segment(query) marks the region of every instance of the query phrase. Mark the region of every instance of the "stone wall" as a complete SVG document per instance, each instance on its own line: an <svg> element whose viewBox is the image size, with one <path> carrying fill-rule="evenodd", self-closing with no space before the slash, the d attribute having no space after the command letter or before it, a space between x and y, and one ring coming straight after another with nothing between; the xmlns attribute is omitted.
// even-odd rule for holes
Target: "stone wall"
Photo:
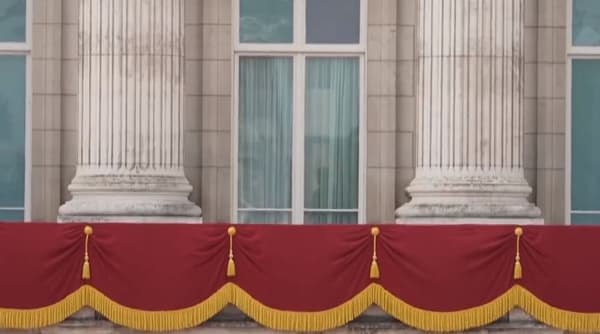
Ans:
<svg viewBox="0 0 600 334"><path fill-rule="evenodd" d="M415 125L417 0L369 0L367 59L367 222L393 222L394 210L408 200L405 189L415 175ZM191 199L203 209L205 221L227 221L231 219L231 163L232 67L231 0L188 0L186 12L186 75L184 163L186 174L194 188ZM32 132L32 220L55 221L58 206L71 198L67 188L75 172L77 144L77 38L78 0L33 0L33 34L32 63L33 67ZM525 170L527 181L535 189L530 198L541 208L547 223L562 223L564 219L565 106L566 64L565 56L567 0L527 0L525 4Z"/></svg>
<svg viewBox="0 0 600 334"><path fill-rule="evenodd" d="M569 0L537 0L537 22L534 15L530 19L531 24L537 27L537 39L536 75L529 78L532 82L536 81L537 85L530 83L530 96L536 95L537 121L536 133L537 145L537 158L535 162L536 186L536 201L542 211L547 224L563 224L565 219L565 113L569 110L565 98L569 79L566 75L566 45L567 35L566 30L568 6ZM532 87L538 87L534 92Z"/></svg>

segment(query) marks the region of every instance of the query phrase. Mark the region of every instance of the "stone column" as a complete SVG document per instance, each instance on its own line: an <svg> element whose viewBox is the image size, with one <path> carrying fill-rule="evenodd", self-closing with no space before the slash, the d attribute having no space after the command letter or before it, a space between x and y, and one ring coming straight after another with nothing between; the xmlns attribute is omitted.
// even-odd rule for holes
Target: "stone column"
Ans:
<svg viewBox="0 0 600 334"><path fill-rule="evenodd" d="M514 223L517 218L523 223L541 223L541 211L526 200L531 191L524 177L523 160L523 12L524 0L419 0L419 71L417 124L418 128L416 177L407 189L413 200L396 211L397 221L413 223L437 222Z"/></svg>
<svg viewBox="0 0 600 334"><path fill-rule="evenodd" d="M184 0L80 0L79 24L79 149L76 175L69 188L74 198L59 209L59 221L201 222L201 209L187 199L192 189L184 174L182 160L183 133L184 43Z"/></svg>

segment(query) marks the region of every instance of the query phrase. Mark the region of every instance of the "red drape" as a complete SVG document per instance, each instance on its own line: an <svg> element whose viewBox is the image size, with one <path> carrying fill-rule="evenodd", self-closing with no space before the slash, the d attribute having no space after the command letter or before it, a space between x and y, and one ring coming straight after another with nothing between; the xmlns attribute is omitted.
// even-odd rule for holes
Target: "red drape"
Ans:
<svg viewBox="0 0 600 334"><path fill-rule="evenodd" d="M276 328L287 328L280 320L303 313L304 328L291 324L289 329L324 328L310 323L310 316L333 310L362 296L364 302L384 304L380 299L384 290L398 300L398 304L434 314L474 310L484 305L492 305L500 296L514 293L514 306L529 307L553 326L573 328L568 320L569 312L583 313L586 330L600 330L600 298L600 273L596 258L600 251L600 229L592 227L561 227L539 226L523 227L524 233L520 241L520 259L523 275L520 280L513 277L517 240L514 226L406 226L382 225L377 240L377 263L381 277L371 279L369 272L373 258L373 238L370 226L317 226L237 225L232 245L236 276L227 277L229 246L228 224L202 225L157 224L147 225L123 224L95 224L89 242L90 280L81 278L85 251L84 224L6 224L0 224L0 328L5 322L25 329L47 323L39 319L45 307L56 305L84 287L96 290L122 311L172 311L175 318L178 310L195 307L212 298L221 290L224 304L240 301L243 292L269 312L279 312ZM132 327L166 330L172 328L167 324L158 326L139 324ZM39 310L39 315L19 318L19 311ZM338 324L361 312L356 309L348 315L331 323ZM92 296L80 299L82 304L96 304ZM439 328L451 329L452 325L441 324ZM475 319L464 324L477 324Z"/></svg>

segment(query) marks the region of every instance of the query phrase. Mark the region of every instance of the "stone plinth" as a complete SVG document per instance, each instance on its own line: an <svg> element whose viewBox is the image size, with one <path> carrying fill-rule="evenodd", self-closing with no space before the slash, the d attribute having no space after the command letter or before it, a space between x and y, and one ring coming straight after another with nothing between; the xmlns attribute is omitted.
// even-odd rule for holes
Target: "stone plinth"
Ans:
<svg viewBox="0 0 600 334"><path fill-rule="evenodd" d="M417 123L417 157L416 176L407 189L413 200L396 211L397 222L408 223L430 222L469 223L541 223L541 211L527 200L531 190L524 177L523 160L523 0L419 0L419 73Z"/></svg>
<svg viewBox="0 0 600 334"><path fill-rule="evenodd" d="M183 135L184 46L184 0L81 0L79 23L79 148L76 175L69 188L74 198L59 209L59 221L194 222L201 222L201 209L187 199L192 189L184 174L182 161Z"/></svg>

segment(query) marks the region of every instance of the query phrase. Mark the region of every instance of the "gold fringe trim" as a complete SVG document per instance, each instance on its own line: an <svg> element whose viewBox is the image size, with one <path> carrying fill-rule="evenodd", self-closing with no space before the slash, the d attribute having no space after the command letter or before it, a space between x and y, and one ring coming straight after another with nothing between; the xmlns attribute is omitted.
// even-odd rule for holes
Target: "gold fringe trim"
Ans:
<svg viewBox="0 0 600 334"><path fill-rule="evenodd" d="M88 306L100 312L115 324L142 331L167 331L180 330L197 326L214 316L228 304L232 304L260 324L271 329L291 331L323 331L342 326L355 319L371 305L376 304L384 311L404 323L419 330L443 332L452 331L460 331L484 326L498 319L515 307L519 307L536 319L552 327L566 331L589 332L600 331L600 313L581 313L563 310L549 305L521 286L516 285L491 302L474 308L452 312L432 312L414 307L395 297L379 284L371 284L347 302L328 310L312 312L303 312L273 309L261 303L235 284L227 283L205 301L185 309L166 311L146 311L129 308L113 301L92 286L85 285L53 305L36 309L0 309L0 329L32 329L50 326L61 322L82 308Z"/></svg>
<svg viewBox="0 0 600 334"><path fill-rule="evenodd" d="M460 331L473 328L480 327L493 322L509 312L516 304L518 290L511 289L494 300L484 305L464 310L452 312L437 312L424 310L410 305L399 299L394 296L381 286L378 286L376 300L376 304L385 312L402 322L412 327L425 331L435 331L439 332L454 331Z"/></svg>
<svg viewBox="0 0 600 334"><path fill-rule="evenodd" d="M516 285L512 289L518 291L518 306L537 320L547 325L561 330L577 332L600 332L600 313L583 313L570 311L557 308L550 305L540 299L522 286Z"/></svg>
<svg viewBox="0 0 600 334"><path fill-rule="evenodd" d="M68 295L60 301L49 306L33 309L22 309L0 308L0 329L30 329L47 327L61 322L81 309L85 304L85 296L83 287Z"/></svg>
<svg viewBox="0 0 600 334"><path fill-rule="evenodd" d="M277 310L264 305L250 295L242 289L233 284L233 299L232 304L261 325L275 330L296 331L310 332L315 331L323 331L340 327L355 319L374 303L374 298L377 286L372 284L348 301L334 308L322 311L306 312Z"/></svg>

